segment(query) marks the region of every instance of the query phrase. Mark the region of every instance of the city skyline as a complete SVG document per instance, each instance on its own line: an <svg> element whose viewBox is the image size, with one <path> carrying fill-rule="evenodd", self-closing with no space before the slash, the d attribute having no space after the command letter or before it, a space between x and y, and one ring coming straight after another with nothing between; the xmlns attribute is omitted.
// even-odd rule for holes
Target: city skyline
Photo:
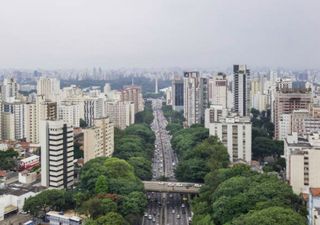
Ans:
<svg viewBox="0 0 320 225"><path fill-rule="evenodd" d="M303 0L259 1L248 0L239 2L235 0L225 3L225 1L178 1L173 3L166 0L159 2L150 2L143 0L134 3L126 0L118 1L103 1L71 0L67 2L63 1L46 1L32 0L27 2L13 1L5 2L0 10L0 25L3 33L0 45L2 52L0 59L0 68L20 68L33 69L37 68L58 69L91 67L98 65L104 68L166 68L170 67L227 68L234 64L247 63L251 68L258 67L280 67L296 69L307 69L320 68L319 62L315 59L320 57L319 31L320 23L320 17L317 12L320 6L319 1L311 0L308 5Z"/></svg>

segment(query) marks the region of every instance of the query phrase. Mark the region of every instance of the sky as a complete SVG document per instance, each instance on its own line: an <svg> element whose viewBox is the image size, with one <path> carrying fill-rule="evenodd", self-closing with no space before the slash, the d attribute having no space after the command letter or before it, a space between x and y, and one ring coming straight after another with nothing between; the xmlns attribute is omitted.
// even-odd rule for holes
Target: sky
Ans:
<svg viewBox="0 0 320 225"><path fill-rule="evenodd" d="M320 0L314 0L8 0L1 2L0 11L0 68L21 68L30 69L41 68L52 69L91 68L95 66L100 66L104 69L125 67L154 68L183 67L223 68L229 67L233 64L246 64L250 67L280 67L296 69L303 69L320 68Z"/></svg>

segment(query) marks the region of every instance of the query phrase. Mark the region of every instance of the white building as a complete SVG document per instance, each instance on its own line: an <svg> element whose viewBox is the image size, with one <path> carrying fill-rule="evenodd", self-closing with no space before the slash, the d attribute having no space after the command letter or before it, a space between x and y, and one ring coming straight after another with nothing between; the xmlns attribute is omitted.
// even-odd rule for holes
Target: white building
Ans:
<svg viewBox="0 0 320 225"><path fill-rule="evenodd" d="M217 136L227 149L231 162L235 162L239 160L243 160L247 162L247 163L251 163L252 151L251 149L252 145L251 141L252 135L252 125L249 117L244 117L232 116L222 117L222 111L218 114L216 109L208 108L210 109L206 109L205 127L209 129L209 134L213 136ZM216 117L219 120L215 120Z"/></svg>
<svg viewBox="0 0 320 225"><path fill-rule="evenodd" d="M213 78L210 78L208 82L209 84L208 93L209 103L212 104L216 105L220 105L224 108L227 108L227 84L228 82L225 74L220 73L217 75L213 76Z"/></svg>
<svg viewBox="0 0 320 225"><path fill-rule="evenodd" d="M133 102L125 101L113 101L111 102L106 102L105 104L106 110L106 114L110 119L110 120L114 125L116 127L120 129L124 129L132 124L134 124L135 120L135 107Z"/></svg>
<svg viewBox="0 0 320 225"><path fill-rule="evenodd" d="M47 219L49 220L49 224L52 225L81 225L82 223L82 218L78 217L75 213L66 212L62 212L50 211L46 214Z"/></svg>
<svg viewBox="0 0 320 225"><path fill-rule="evenodd" d="M2 140L15 140L15 127L14 118L14 114L9 112L2 112L1 114L1 118L2 136Z"/></svg>
<svg viewBox="0 0 320 225"><path fill-rule="evenodd" d="M250 70L246 68L248 67L245 65L234 65L233 68L234 75L233 84L233 91L234 107L234 111L240 115L238 116L249 116L250 114L250 105L251 107L250 100Z"/></svg>
<svg viewBox="0 0 320 225"><path fill-rule="evenodd" d="M2 100L5 102L11 102L15 100L18 95L19 87L19 86L16 82L14 78L5 78L1 87L1 92Z"/></svg>
<svg viewBox="0 0 320 225"><path fill-rule="evenodd" d="M112 156L114 149L114 126L109 117L105 117L105 118L94 119L94 126L83 130L84 136L84 142L83 146L84 156L84 162L86 162L97 157L103 156L107 156L108 157Z"/></svg>
<svg viewBox="0 0 320 225"><path fill-rule="evenodd" d="M43 95L45 98L45 100L57 101L60 93L60 80L56 79L57 78L52 78L40 77L40 78L37 82L37 95Z"/></svg>
<svg viewBox="0 0 320 225"><path fill-rule="evenodd" d="M290 114L285 113L280 115L279 124L279 140L284 140L287 136L288 135L292 133L292 128L291 126L292 122L292 118L291 114Z"/></svg>
<svg viewBox="0 0 320 225"><path fill-rule="evenodd" d="M74 174L74 167L73 163L74 157L73 150L73 143L74 139L73 128L69 126L64 122L59 120L55 121L44 120L40 122L40 134L41 156L41 185L45 187L58 188L58 189L69 188L73 186Z"/></svg>
<svg viewBox="0 0 320 225"><path fill-rule="evenodd" d="M201 124L204 120L204 112L208 105L208 79L200 76L199 72L185 72L184 75L184 116L186 120L186 125L189 127L194 124Z"/></svg>
<svg viewBox="0 0 320 225"><path fill-rule="evenodd" d="M284 155L286 162L286 177L293 190L296 194L307 193L309 188L313 188L320 187L320 166L319 162L320 154L320 137L319 133L315 133L308 135L304 137L298 137L297 133L293 133L292 135L288 135L284 142Z"/></svg>
<svg viewBox="0 0 320 225"><path fill-rule="evenodd" d="M80 104L73 103L69 102L60 102L62 103L58 105L58 119L61 120L62 120L69 125L73 126L74 127L80 127L81 112L82 105Z"/></svg>
<svg viewBox="0 0 320 225"><path fill-rule="evenodd" d="M27 103L23 106L25 107L24 112L24 131L25 137L27 142L35 143L39 143L39 135L38 130L39 132L38 125L39 127L38 115L37 104L35 103Z"/></svg>

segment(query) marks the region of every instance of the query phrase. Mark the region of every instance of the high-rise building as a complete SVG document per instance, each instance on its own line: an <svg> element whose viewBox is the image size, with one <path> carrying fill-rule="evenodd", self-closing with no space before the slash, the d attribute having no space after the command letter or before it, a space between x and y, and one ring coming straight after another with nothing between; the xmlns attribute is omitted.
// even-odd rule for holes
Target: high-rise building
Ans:
<svg viewBox="0 0 320 225"><path fill-rule="evenodd" d="M173 110L178 111L182 111L184 108L184 80L180 78L174 78L176 79L172 80L172 106Z"/></svg>
<svg viewBox="0 0 320 225"><path fill-rule="evenodd" d="M120 129L124 129L128 126L129 126L135 122L135 106L133 102L127 101L113 101L111 102L106 102L105 104L106 110L106 114L110 119L110 120L114 125L116 127Z"/></svg>
<svg viewBox="0 0 320 225"><path fill-rule="evenodd" d="M233 68L234 76L233 81L233 87L234 111L240 116L249 116L250 114L250 105L251 107L250 100L250 70L246 68L248 67L245 65L234 65Z"/></svg>
<svg viewBox="0 0 320 225"><path fill-rule="evenodd" d="M213 136L217 136L227 149L231 162L236 162L240 160L251 163L252 132L252 125L250 121L250 117L246 117L232 116L223 117L223 111L215 108L208 108L206 110L205 127L209 129L209 134Z"/></svg>
<svg viewBox="0 0 320 225"><path fill-rule="evenodd" d="M305 109L309 109L312 102L312 97L310 92L301 92L303 91L296 92L292 90L283 89L275 93L275 98L273 110L275 129L275 139L280 140L279 129L280 131L279 123L280 125L280 118L282 114L290 114L294 111L292 110Z"/></svg>
<svg viewBox="0 0 320 225"><path fill-rule="evenodd" d="M35 103L27 103L23 106L25 106L24 113L24 126L25 132L24 130L25 137L27 142L35 143L39 143L39 139L38 126L39 126L38 115L37 104Z"/></svg>
<svg viewBox="0 0 320 225"><path fill-rule="evenodd" d="M80 104L73 103L69 102L60 102L62 103L58 105L58 119L61 120L62 120L69 125L73 126L74 127L80 127L81 109L82 105Z"/></svg>
<svg viewBox="0 0 320 225"><path fill-rule="evenodd" d="M52 78L40 77L40 78L37 83L37 95L43 95L46 101L47 100L56 101L59 99L57 99L60 93L60 82L58 79L54 78Z"/></svg>
<svg viewBox="0 0 320 225"><path fill-rule="evenodd" d="M1 87L1 92L2 100L5 102L10 102L14 101L18 94L19 89L19 85L16 82L14 78L5 78Z"/></svg>
<svg viewBox="0 0 320 225"><path fill-rule="evenodd" d="M84 153L84 162L86 162L97 157L105 156L109 157L112 156L114 149L114 128L113 124L108 117L103 118L95 119L94 120L94 126L83 130L84 134L84 145L83 143L84 149L83 147Z"/></svg>
<svg viewBox="0 0 320 225"><path fill-rule="evenodd" d="M209 84L208 93L209 103L212 104L216 105L220 105L224 108L227 108L227 82L226 75L222 73L218 73L218 75L216 75L209 79Z"/></svg>
<svg viewBox="0 0 320 225"><path fill-rule="evenodd" d="M3 111L6 112L12 113L14 116L14 131L15 133L14 140L20 140L24 138L25 137L24 130L25 132L24 125L24 107L25 103L24 102L20 102L17 101L10 103L3 103Z"/></svg>
<svg viewBox="0 0 320 225"><path fill-rule="evenodd" d="M133 85L127 85L129 86L124 86L123 90L121 90L121 101L129 101L134 103L135 107L135 113L139 112L144 110L144 102L141 91L141 87Z"/></svg>
<svg viewBox="0 0 320 225"><path fill-rule="evenodd" d="M185 72L184 75L184 116L186 120L186 126L190 127L191 125L196 124L201 124L204 120L204 112L208 105L208 79L200 76L199 72Z"/></svg>
<svg viewBox="0 0 320 225"><path fill-rule="evenodd" d="M67 125L65 122L58 120L53 121L47 120L41 120L40 123L40 132L41 158L41 185L45 187L61 189L65 188L69 188L73 186L74 180L74 166L73 162L74 158L73 149L74 136L72 127Z"/></svg>
<svg viewBox="0 0 320 225"><path fill-rule="evenodd" d="M93 125L93 121L95 117L95 99L93 98L86 98L84 101L84 119L88 127L91 127Z"/></svg>
<svg viewBox="0 0 320 225"><path fill-rule="evenodd" d="M1 118L2 136L2 140L15 140L15 127L14 114L10 112L2 112L1 114Z"/></svg>
<svg viewBox="0 0 320 225"><path fill-rule="evenodd" d="M320 166L319 162L320 154L320 137L319 133L315 133L308 135L304 137L298 137L297 133L293 133L292 135L288 135L284 142L284 154L286 162L286 177L293 190L296 194L305 193L307 192L309 188L315 188L320 187Z"/></svg>

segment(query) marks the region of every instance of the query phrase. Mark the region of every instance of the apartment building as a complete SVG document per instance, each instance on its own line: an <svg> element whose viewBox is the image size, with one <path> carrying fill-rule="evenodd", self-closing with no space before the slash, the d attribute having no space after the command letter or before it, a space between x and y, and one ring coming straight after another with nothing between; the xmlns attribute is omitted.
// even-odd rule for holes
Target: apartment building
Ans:
<svg viewBox="0 0 320 225"><path fill-rule="evenodd" d="M210 108L206 110L205 127L209 129L209 134L212 136L217 136L227 149L229 156L231 162L236 162L240 160L245 161L250 164L251 163L252 153L251 146L252 148L252 125L250 121L250 117L241 117L234 115L225 116L227 117L222 116L223 112L215 109Z"/></svg>
<svg viewBox="0 0 320 225"><path fill-rule="evenodd" d="M177 77L172 80L172 106L173 110L178 111L182 111L184 108L184 80L178 77Z"/></svg>
<svg viewBox="0 0 320 225"><path fill-rule="evenodd" d="M250 105L251 107L250 100L251 97L250 92L250 71L247 67L246 65L234 65L233 68L234 77L233 80L233 96L234 102L233 100L234 105L233 110L234 108L234 112L238 113L239 116L249 116L250 114Z"/></svg>
<svg viewBox="0 0 320 225"><path fill-rule="evenodd" d="M134 109L135 109L134 113L136 113L144 110L144 101L142 95L141 88L140 86L130 85L126 85L128 86L124 86L124 87L121 91L120 100L123 101L129 101L134 103Z"/></svg>
<svg viewBox="0 0 320 225"><path fill-rule="evenodd" d="M275 98L273 110L275 129L275 139L280 140L280 137L279 132L280 128L279 124L281 115L287 113L285 114L289 114L293 112L293 110L305 109L309 109L312 102L312 97L310 92L299 91L299 92L296 91L292 89L283 89L275 93Z"/></svg>
<svg viewBox="0 0 320 225"><path fill-rule="evenodd" d="M120 129L124 129L128 126L129 126L135 122L135 106L133 102L125 101L107 101L105 104L106 110L106 114L110 119L110 120L114 125L114 127L116 127Z"/></svg>
<svg viewBox="0 0 320 225"><path fill-rule="evenodd" d="M81 109L82 105L80 104L68 102L60 102L62 103L58 105L58 119L61 120L74 127L80 127L81 112Z"/></svg>
<svg viewBox="0 0 320 225"><path fill-rule="evenodd" d="M208 100L210 104L219 105L220 105L224 108L227 108L227 84L228 82L226 78L226 74L220 73L219 73L208 80Z"/></svg>
<svg viewBox="0 0 320 225"><path fill-rule="evenodd" d="M208 106L208 79L200 76L199 72L185 72L184 75L184 116L186 120L186 124L185 125L189 127L194 124L199 124L204 122L204 116L205 110Z"/></svg>
<svg viewBox="0 0 320 225"><path fill-rule="evenodd" d="M83 130L84 136L84 142L83 146L84 154L84 160L85 164L88 161L97 157L105 156L109 157L112 156L114 149L114 126L109 117L103 117L105 118L94 119L94 126Z"/></svg>
<svg viewBox="0 0 320 225"><path fill-rule="evenodd" d="M73 152L74 140L73 128L64 122L60 120L41 120L40 123L40 132L41 158L41 185L45 187L61 189L65 188L69 188L73 186L74 178L74 163L73 165L74 156Z"/></svg>
<svg viewBox="0 0 320 225"><path fill-rule="evenodd" d="M319 133L309 134L303 137L299 137L297 133L293 133L292 135L288 135L284 142L284 155L286 162L286 178L296 194L305 193L307 192L309 188L320 187L320 166L319 162L320 154L320 137Z"/></svg>

